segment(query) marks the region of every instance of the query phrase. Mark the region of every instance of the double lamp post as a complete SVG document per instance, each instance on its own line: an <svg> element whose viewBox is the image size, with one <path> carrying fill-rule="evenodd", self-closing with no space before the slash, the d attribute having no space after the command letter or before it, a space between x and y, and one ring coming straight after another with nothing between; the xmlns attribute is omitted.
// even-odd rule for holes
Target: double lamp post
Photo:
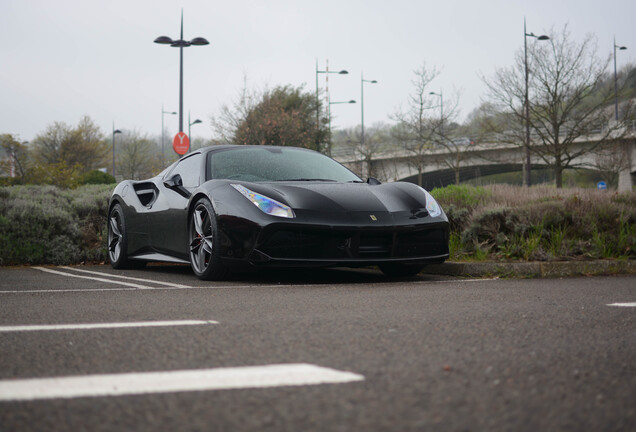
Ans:
<svg viewBox="0 0 636 432"><path fill-rule="evenodd" d="M197 46L209 45L209 41L202 37L197 37L188 41L183 39L183 9L181 12L181 26L180 37L178 40L174 40L167 36L162 36L158 37L153 41L158 44L167 45L174 47L178 47L180 50L180 65L179 88L179 108L178 112L179 118L179 133L183 133L183 49L192 45ZM188 119L189 127L193 124L200 123L202 122L198 119L191 123ZM163 114L165 113L162 107L162 137L163 135ZM163 158L163 143L162 145L162 160ZM169 114L173 114L171 111Z"/></svg>

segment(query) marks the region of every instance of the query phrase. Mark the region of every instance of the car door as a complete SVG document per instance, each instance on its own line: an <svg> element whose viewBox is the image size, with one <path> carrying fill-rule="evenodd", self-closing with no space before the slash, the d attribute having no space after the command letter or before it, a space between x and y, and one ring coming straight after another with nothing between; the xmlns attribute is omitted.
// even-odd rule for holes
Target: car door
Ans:
<svg viewBox="0 0 636 432"><path fill-rule="evenodd" d="M188 252L187 215L187 207L189 200L189 196L201 183L203 177L204 159L200 153L195 153L183 159L164 177L160 189L160 193L153 207L153 211L149 215L149 228L152 245L158 252L188 260L189 256ZM182 187L167 187L166 182L177 179L179 175Z"/></svg>

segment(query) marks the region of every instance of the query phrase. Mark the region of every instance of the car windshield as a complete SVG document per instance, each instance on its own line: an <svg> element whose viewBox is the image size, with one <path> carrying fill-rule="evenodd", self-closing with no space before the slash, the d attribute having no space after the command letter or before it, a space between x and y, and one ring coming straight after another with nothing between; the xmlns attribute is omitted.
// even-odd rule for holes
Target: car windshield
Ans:
<svg viewBox="0 0 636 432"><path fill-rule="evenodd" d="M220 150L208 153L208 179L232 179L251 182L292 181L362 182L362 180L352 172L337 162L319 153L310 150L285 147L243 147L239 146Z"/></svg>

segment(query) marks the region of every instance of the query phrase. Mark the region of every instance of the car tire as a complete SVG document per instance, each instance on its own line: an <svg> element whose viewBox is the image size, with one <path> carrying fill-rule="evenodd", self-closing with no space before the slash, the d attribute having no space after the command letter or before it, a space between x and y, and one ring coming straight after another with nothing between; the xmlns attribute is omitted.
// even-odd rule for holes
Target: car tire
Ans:
<svg viewBox="0 0 636 432"><path fill-rule="evenodd" d="M118 202L110 209L108 220L108 240L107 251L109 260L113 268L118 269L127 269L143 267L146 262L140 261L130 260L127 255L127 230L123 209Z"/></svg>
<svg viewBox="0 0 636 432"><path fill-rule="evenodd" d="M191 266L193 271L198 278L204 280L220 280L224 279L228 276L228 272L227 268L223 266L219 254L219 249L220 243L216 215L210 201L205 198L201 198L195 205L189 217L188 231L189 235L189 253Z"/></svg>
<svg viewBox="0 0 636 432"><path fill-rule="evenodd" d="M421 272L421 270L426 266L423 264L417 264L395 263L387 263L378 265L380 269L386 276L393 277L408 277L416 275Z"/></svg>

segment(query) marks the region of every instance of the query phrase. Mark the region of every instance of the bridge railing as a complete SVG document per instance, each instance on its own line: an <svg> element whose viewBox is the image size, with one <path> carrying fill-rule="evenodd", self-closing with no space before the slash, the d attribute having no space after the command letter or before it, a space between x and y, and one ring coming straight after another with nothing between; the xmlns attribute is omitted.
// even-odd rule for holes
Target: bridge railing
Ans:
<svg viewBox="0 0 636 432"><path fill-rule="evenodd" d="M432 156L452 153L456 152L475 151L473 152L496 151L511 148L517 148L522 142L523 137L517 132L511 130L498 133L492 133L474 138L458 138L452 141L452 146L432 146L423 152ZM373 160L412 157L414 154L413 149L410 150L406 147L402 145L393 145L389 144L375 152ZM341 162L353 162L360 161L361 158L352 147L334 147L331 156ZM589 139L594 140L595 135L597 139L609 130L611 123L604 123L591 128L588 132L587 137L583 136L579 137L579 140ZM636 120L628 120L623 123L626 132L630 134L636 133ZM567 134L568 130L564 127L560 132L560 136ZM540 135L535 132L530 135L536 140ZM454 151L449 151L450 147Z"/></svg>

